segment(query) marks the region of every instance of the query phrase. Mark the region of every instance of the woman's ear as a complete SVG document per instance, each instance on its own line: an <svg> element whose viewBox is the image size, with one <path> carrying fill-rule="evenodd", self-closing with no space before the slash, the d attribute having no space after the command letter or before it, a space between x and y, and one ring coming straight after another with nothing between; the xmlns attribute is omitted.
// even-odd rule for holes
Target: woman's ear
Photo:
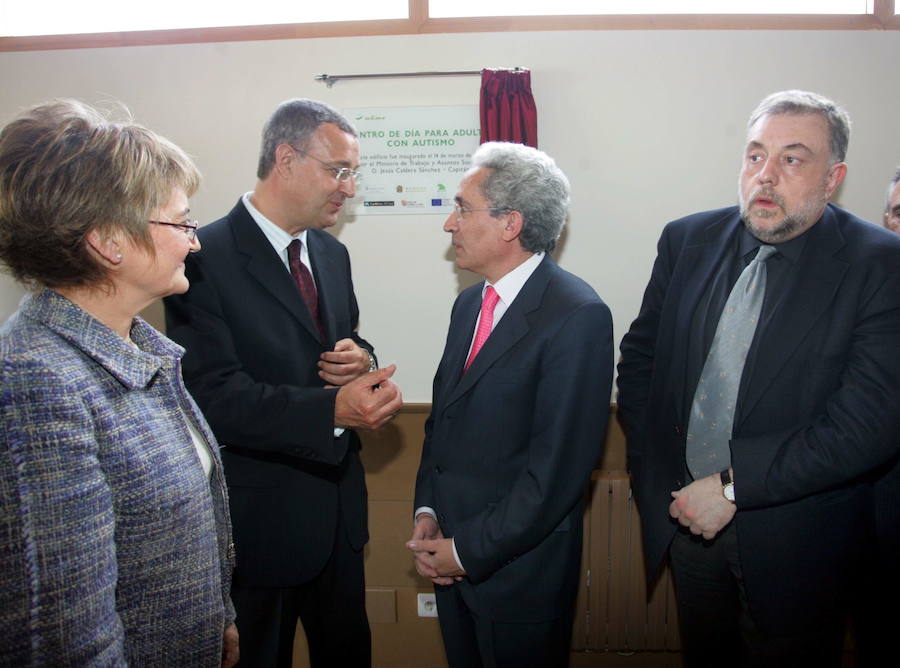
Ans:
<svg viewBox="0 0 900 668"><path fill-rule="evenodd" d="M98 255L111 265L116 266L122 263L123 258L118 241L118 235L106 233L96 228L93 228L87 232L85 238L88 246Z"/></svg>

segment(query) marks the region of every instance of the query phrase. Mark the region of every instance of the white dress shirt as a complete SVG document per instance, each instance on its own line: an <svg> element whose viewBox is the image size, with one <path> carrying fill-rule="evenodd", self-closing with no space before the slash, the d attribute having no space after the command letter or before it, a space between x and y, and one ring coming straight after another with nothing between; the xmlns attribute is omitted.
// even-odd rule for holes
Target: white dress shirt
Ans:
<svg viewBox="0 0 900 668"><path fill-rule="evenodd" d="M252 191L243 195L242 200L249 213L281 259L286 269L290 272L288 253L288 246L294 239L298 239L302 242L301 251L301 260L308 269L315 285L315 280L307 246L307 231L303 230L299 235L293 237L280 227L267 218L253 206L251 199Z"/></svg>
<svg viewBox="0 0 900 668"><path fill-rule="evenodd" d="M188 428L194 447L198 455L202 468L208 479L211 475L212 461L208 443L189 417L182 410L182 415Z"/></svg>

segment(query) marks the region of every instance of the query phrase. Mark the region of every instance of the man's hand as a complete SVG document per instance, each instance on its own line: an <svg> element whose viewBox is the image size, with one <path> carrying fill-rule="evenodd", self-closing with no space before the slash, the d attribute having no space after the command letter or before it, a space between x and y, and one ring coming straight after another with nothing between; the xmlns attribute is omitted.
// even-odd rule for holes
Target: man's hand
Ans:
<svg viewBox="0 0 900 668"><path fill-rule="evenodd" d="M239 634L236 626L233 622L223 631L222 668L231 668L237 664L239 660Z"/></svg>
<svg viewBox="0 0 900 668"><path fill-rule="evenodd" d="M346 338L336 342L334 350L322 353L318 365L320 369L319 376L332 386L342 386L368 372L370 367L370 358L368 352L351 339Z"/></svg>
<svg viewBox="0 0 900 668"><path fill-rule="evenodd" d="M731 521L736 511L735 504L724 498L719 473L695 481L679 490L671 493L674 499L669 508L670 515L678 520L681 525L688 527L693 534L702 536L709 541Z"/></svg>
<svg viewBox="0 0 900 668"><path fill-rule="evenodd" d="M413 546L422 540L436 540L443 539L443 535L435 518L427 513L422 513L416 519L413 534L406 546L414 552L416 570L422 576L431 579L434 584L443 585L451 585L454 581L453 577L438 575L434 568L420 559L420 555L427 553L417 552ZM457 580L462 578L457 576Z"/></svg>
<svg viewBox="0 0 900 668"><path fill-rule="evenodd" d="M414 553L417 571L425 577L430 577L434 583L443 585L450 584L455 580L461 580L465 572L459 568L453 553L452 539L445 539L438 528L436 538L416 538L419 531L419 525L422 519L417 519L416 529L414 530L413 539L406 543L406 547ZM422 528L422 533L431 533L431 528ZM432 521L436 528L436 522Z"/></svg>
<svg viewBox="0 0 900 668"><path fill-rule="evenodd" d="M389 380L396 370L396 365L391 366L373 372L364 374L349 382L338 390L335 403L335 426L368 429L378 429L392 419L402 406L402 396L398 386Z"/></svg>

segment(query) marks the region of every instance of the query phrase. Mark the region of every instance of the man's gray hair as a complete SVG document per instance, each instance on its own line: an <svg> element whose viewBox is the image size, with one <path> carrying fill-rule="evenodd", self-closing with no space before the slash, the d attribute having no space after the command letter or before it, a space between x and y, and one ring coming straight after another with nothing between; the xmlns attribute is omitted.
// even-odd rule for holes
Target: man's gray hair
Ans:
<svg viewBox="0 0 900 668"><path fill-rule="evenodd" d="M566 176L546 153L521 144L497 142L489 142L481 145L472 157L472 166L490 170L481 185L481 190L492 209L521 211L524 223L520 236L521 247L530 252L553 251L568 216L570 186Z"/></svg>
<svg viewBox="0 0 900 668"><path fill-rule="evenodd" d="M262 141L257 174L258 179L265 179L274 167L276 148L282 144L289 144L304 151L311 137L322 123L333 123L346 133L357 136L355 128L337 110L322 102L309 99L297 98L282 102L276 109L263 128Z"/></svg>
<svg viewBox="0 0 900 668"><path fill-rule="evenodd" d="M844 162L849 144L850 120L848 113L834 102L816 93L798 90L789 90L774 93L766 97L752 113L748 122L748 130L764 117L784 114L793 115L802 115L819 114L826 120L829 128L832 163Z"/></svg>
<svg viewBox="0 0 900 668"><path fill-rule="evenodd" d="M890 204L891 196L892 192L900 180L900 166L898 166L893 177L890 182L887 188L885 198L885 212L888 212L890 208Z"/></svg>

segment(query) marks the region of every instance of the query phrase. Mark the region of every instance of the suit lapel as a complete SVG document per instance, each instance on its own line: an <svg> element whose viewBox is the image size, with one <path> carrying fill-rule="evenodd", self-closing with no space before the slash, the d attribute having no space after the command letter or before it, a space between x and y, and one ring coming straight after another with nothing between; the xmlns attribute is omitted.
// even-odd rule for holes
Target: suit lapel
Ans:
<svg viewBox="0 0 900 668"><path fill-rule="evenodd" d="M680 390L670 395L678 398L676 409L680 424L687 424L685 411L689 409L693 391L687 388L687 370L686 365L692 320L697 307L730 245L739 224L739 215L731 214L710 224L697 241L686 247L681 256L669 289L672 294L681 294L675 316L675 322L671 334L673 338L669 377L675 379L681 379Z"/></svg>
<svg viewBox="0 0 900 668"><path fill-rule="evenodd" d="M338 267L334 266L334 258L327 252L320 235L327 233L316 230L308 230L307 235L308 250L318 292L319 306L319 316L324 327L327 340L323 342L328 349L333 348L337 329L335 311L336 300L343 291L339 283L342 274Z"/></svg>
<svg viewBox="0 0 900 668"><path fill-rule="evenodd" d="M461 378L465 361L468 353L481 303L481 290L484 284L482 283L462 294L456 308L456 312L450 323L445 355L442 361L444 367L442 396L447 397L457 385Z"/></svg>
<svg viewBox="0 0 900 668"><path fill-rule="evenodd" d="M739 421L749 414L781 371L784 365L804 339L813 325L832 302L848 268L848 264L834 256L845 243L832 210L828 207L819 222L808 232L809 236L791 281L784 288L784 295L776 307L761 325L750 351L749 367L752 371L750 378L742 380L741 394L737 403L738 414L735 420L735 430L739 425Z"/></svg>
<svg viewBox="0 0 900 668"><path fill-rule="evenodd" d="M463 374L455 388L453 388L447 402L448 405L457 400L473 387L494 363L527 334L530 328L527 316L539 307L556 263L547 254L541 263L528 279L515 299L494 329L467 371ZM466 352L474 331L474 317L466 337L459 336L466 339L462 355L457 355L459 366L455 367L461 374ZM480 309L480 300L478 298L475 313Z"/></svg>
<svg viewBox="0 0 900 668"><path fill-rule="evenodd" d="M299 294L296 285L276 252L242 203L240 201L231 214L232 228L237 250L246 257L246 271L296 319L305 327L316 340L321 339L310 314Z"/></svg>

